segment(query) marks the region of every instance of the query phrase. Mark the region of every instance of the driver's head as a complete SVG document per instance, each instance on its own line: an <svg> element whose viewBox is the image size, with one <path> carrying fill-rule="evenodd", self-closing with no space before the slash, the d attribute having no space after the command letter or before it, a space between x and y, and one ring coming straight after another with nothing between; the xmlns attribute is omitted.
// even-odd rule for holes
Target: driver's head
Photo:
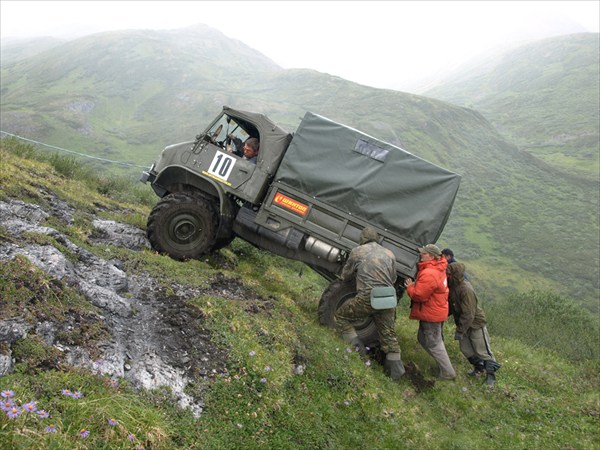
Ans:
<svg viewBox="0 0 600 450"><path fill-rule="evenodd" d="M259 150L259 141L257 138L251 137L246 140L244 144L243 151L245 157L247 158L251 158L257 155Z"/></svg>

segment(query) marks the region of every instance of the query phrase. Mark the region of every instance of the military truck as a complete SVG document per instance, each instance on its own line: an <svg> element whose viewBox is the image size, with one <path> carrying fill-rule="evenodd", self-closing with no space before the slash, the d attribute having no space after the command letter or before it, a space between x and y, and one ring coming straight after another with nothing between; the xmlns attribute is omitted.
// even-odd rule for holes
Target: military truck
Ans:
<svg viewBox="0 0 600 450"><path fill-rule="evenodd" d="M166 147L148 171L142 174L141 181L149 183L160 199L148 217L147 235L153 249L179 260L196 258L224 247L237 237L269 252L305 263L330 282L319 302L319 319L322 324L332 326L334 311L354 296L355 282L343 282L337 279L350 252L358 244L360 232L367 225L374 227L381 236L381 245L391 250L396 258L398 299L403 295L403 279L415 276L419 259L418 246L436 242L449 217L460 183L459 175L428 162L398 147L311 112L306 112L296 131L291 133L278 126L263 114L239 110L224 106L212 123L193 140ZM252 137L260 139L259 155L255 163L244 158L235 144ZM374 345L378 338L373 321L368 319L354 326L364 343Z"/></svg>

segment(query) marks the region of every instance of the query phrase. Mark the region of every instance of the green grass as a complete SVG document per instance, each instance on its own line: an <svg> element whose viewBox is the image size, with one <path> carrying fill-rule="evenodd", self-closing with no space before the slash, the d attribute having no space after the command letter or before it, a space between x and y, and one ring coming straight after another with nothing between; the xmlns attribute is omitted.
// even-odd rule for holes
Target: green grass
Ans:
<svg viewBox="0 0 600 450"><path fill-rule="evenodd" d="M160 280L165 289L174 283L201 288L218 274L236 282L241 294L234 299L205 295L189 299L212 333L215 344L228 351L227 373L202 388L191 383L187 390L191 396L203 391L204 409L199 418L177 408L172 394L166 389L135 391L123 380L104 377L63 364L60 353L49 347L34 332L11 346L0 344L0 353L6 355L10 347L17 362L16 372L0 378L0 391L14 391L13 399L19 407L30 402L49 413L48 419L26 412L13 419L0 414L0 448L23 449L133 449L138 445L155 449L355 449L495 448L500 449L600 449L599 362L597 352L577 355L561 351L559 338L568 336L568 348L598 348L598 336L581 308L554 293L517 293L492 304L485 302L494 354L502 366L493 390L465 374L471 369L454 340L446 340L449 355L459 375L455 381L437 383L430 389L418 390L406 376L397 384L386 377L377 361L367 366L355 352L349 351L337 333L318 324L316 309L325 281L302 264L276 257L237 240L217 254L198 261L178 262L150 251L134 251L110 245L92 246L84 242L93 229L90 223L99 204L105 216L123 221L120 211L128 211L127 221L138 223L150 206L123 202L117 192L98 193L89 172L75 170L69 179L50 163L22 157L5 150L3 140L2 161L13 176L0 178L1 200L12 198L47 205L39 186L78 209L78 220L71 225L57 224L73 241L102 257L119 259L128 273L146 274ZM73 312L93 318L95 309L78 293L32 266L23 256L1 266L0 293L4 301L0 314L3 320L29 310L33 324L44 314L58 319ZM408 299L402 298L398 310L397 327L404 363L415 363L430 381L435 363L416 341L418 323L408 319ZM87 334L72 334L74 342L92 344L103 337L102 327L90 320ZM63 394L63 389L82 394L79 399ZM487 268L483 264L472 271L475 277ZM11 240L6 230L0 230L0 240ZM444 335L453 336L453 326L448 323ZM44 244L61 247L54 240L44 240ZM539 334L521 332L525 325ZM86 438L79 437L81 429L90 431ZM27 239L39 240L43 237L31 234ZM294 372L300 364L303 368L301 375ZM51 424L57 432L45 432Z"/></svg>

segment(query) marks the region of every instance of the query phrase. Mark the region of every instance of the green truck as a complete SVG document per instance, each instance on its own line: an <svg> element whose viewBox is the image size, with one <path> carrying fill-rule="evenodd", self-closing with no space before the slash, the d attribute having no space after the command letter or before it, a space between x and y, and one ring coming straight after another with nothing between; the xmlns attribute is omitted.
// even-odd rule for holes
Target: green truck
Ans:
<svg viewBox="0 0 600 450"><path fill-rule="evenodd" d="M237 237L269 252L305 263L330 282L321 298L318 311L321 324L332 326L334 312L355 294L354 282L341 282L338 277L350 251L358 245L360 232L367 225L374 227L381 236L381 244L395 253L398 278L396 290L402 296L404 278L415 276L419 259L418 247L437 241L448 219L459 188L460 176L420 158L398 147L308 111L293 134L284 130L262 114L235 109L225 106L208 127L192 141L167 146L148 171L141 174L141 181L149 183L160 199L149 215L146 231L152 248L179 260L196 258L224 247ZM241 154L238 144L253 136L261 141L257 161L246 160ZM368 319L354 326L364 343L372 344L378 341L374 323Z"/></svg>

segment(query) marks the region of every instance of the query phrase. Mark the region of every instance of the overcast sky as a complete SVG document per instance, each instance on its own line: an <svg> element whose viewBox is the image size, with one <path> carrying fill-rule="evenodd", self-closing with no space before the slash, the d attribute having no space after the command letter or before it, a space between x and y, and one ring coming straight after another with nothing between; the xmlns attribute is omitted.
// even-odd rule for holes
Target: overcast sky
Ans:
<svg viewBox="0 0 600 450"><path fill-rule="evenodd" d="M410 91L421 80L428 79L490 49L513 41L515 36L537 38L551 30L578 23L582 31L599 32L600 1L368 1L35 1L0 0L1 38L41 36L72 37L74 32L78 34L127 29L174 29L202 23L217 29L229 37L237 39L262 53L284 68L310 68L370 86Z"/></svg>

